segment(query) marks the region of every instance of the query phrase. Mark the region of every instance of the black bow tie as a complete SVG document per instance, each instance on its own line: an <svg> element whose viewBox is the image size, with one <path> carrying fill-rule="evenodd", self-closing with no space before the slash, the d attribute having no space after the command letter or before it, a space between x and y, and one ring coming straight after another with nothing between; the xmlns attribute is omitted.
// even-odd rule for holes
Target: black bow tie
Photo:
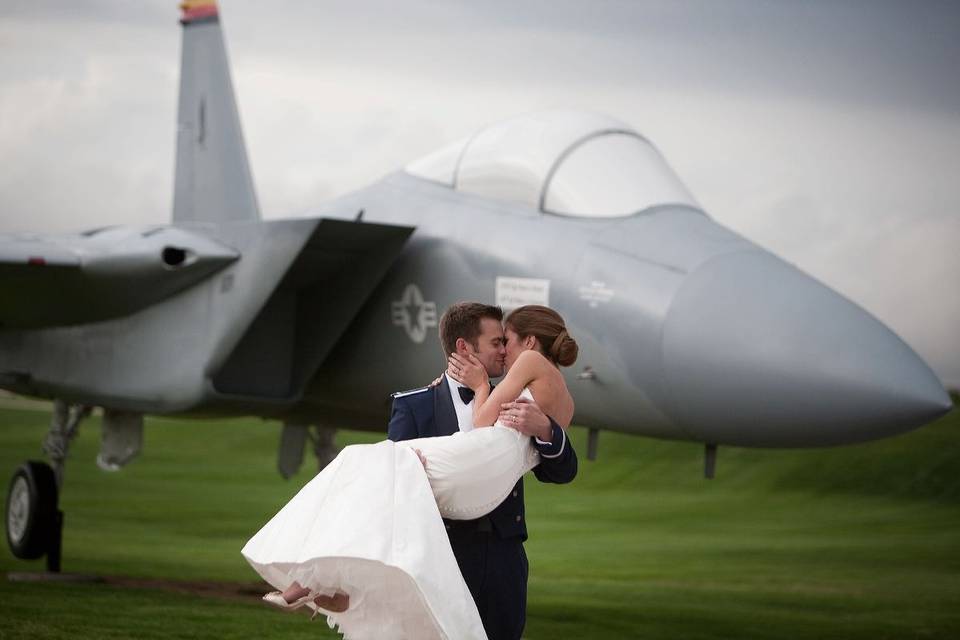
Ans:
<svg viewBox="0 0 960 640"><path fill-rule="evenodd" d="M464 404L469 404L473 400L475 395L475 391L470 388L460 386L458 389L459 394Z"/></svg>

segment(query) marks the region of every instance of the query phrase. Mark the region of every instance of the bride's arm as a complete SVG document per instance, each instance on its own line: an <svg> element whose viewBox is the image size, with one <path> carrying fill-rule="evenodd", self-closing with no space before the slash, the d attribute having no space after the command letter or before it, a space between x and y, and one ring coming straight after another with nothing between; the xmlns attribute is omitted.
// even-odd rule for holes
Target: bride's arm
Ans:
<svg viewBox="0 0 960 640"><path fill-rule="evenodd" d="M473 411L474 427L492 426L497 420L501 404L515 400L526 386L535 379L546 360L540 353L530 350L520 354L504 378L495 388L492 392L485 378L481 381L467 375L463 382L475 391ZM476 359L472 358L469 366L482 367ZM450 358L459 358L455 353ZM461 366L468 366L465 362Z"/></svg>

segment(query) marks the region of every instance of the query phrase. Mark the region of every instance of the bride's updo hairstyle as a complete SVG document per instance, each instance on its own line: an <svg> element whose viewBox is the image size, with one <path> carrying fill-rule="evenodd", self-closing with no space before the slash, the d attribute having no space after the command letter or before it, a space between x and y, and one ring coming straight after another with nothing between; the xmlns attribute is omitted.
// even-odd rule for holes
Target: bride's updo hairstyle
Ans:
<svg viewBox="0 0 960 640"><path fill-rule="evenodd" d="M516 309L508 315L505 321L505 326L517 333L521 339L532 336L536 339L546 357L560 366L570 366L576 361L578 353L578 346L576 342L567 332L563 318L554 310L544 306L536 305L527 305Z"/></svg>

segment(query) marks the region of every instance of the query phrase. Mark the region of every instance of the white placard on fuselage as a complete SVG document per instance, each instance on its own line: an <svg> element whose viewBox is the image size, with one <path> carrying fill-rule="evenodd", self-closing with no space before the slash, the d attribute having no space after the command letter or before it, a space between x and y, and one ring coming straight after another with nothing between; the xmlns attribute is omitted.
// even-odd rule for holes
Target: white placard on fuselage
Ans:
<svg viewBox="0 0 960 640"><path fill-rule="evenodd" d="M495 304L499 306L506 311L527 305L538 305L549 306L549 295L550 281L546 279L541 279L497 276L495 286Z"/></svg>

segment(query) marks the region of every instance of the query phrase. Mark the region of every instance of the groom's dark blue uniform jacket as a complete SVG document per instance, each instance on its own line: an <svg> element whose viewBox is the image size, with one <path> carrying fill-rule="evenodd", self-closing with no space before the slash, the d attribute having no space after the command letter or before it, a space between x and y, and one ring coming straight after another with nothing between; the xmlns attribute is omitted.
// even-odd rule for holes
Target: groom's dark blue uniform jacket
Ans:
<svg viewBox="0 0 960 640"><path fill-rule="evenodd" d="M524 508L523 483L521 478L506 499L487 516L475 521L446 521L453 549L465 580L476 602L488 636L492 640L519 638L525 622L527 566L522 544L527 537ZM459 431L458 419L446 377L437 386L394 394L392 413L388 428L388 439L395 441L450 435ZM532 471L541 482L569 483L577 474L577 457L565 433L551 418L552 438L550 443L543 444L534 439L534 445L541 454L541 461Z"/></svg>

